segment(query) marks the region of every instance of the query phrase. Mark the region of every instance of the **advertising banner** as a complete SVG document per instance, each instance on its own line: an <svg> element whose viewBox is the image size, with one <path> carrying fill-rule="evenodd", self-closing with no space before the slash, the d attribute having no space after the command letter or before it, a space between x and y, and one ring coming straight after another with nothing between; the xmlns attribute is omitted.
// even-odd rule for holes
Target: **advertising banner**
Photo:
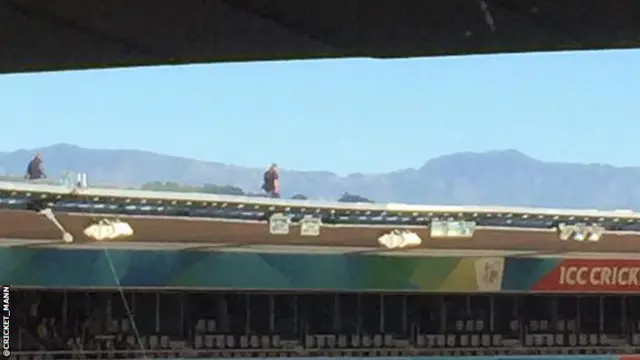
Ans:
<svg viewBox="0 0 640 360"><path fill-rule="evenodd" d="M250 289L272 290L385 291L456 292L497 292L501 290L505 261L502 257L443 257L393 256L338 254L313 254L210 252L163 250L129 250L119 249L101 250L87 249L65 250L45 248L7 248L0 248L0 282L17 286L56 288L107 288L130 287L134 288L229 289L245 290Z"/></svg>
<svg viewBox="0 0 640 360"><path fill-rule="evenodd" d="M617 358L620 360L640 360L640 355L622 355Z"/></svg>
<svg viewBox="0 0 640 360"><path fill-rule="evenodd" d="M640 292L640 260L588 259L569 259L563 261L556 267L541 278L532 288L533 291L589 292Z"/></svg>

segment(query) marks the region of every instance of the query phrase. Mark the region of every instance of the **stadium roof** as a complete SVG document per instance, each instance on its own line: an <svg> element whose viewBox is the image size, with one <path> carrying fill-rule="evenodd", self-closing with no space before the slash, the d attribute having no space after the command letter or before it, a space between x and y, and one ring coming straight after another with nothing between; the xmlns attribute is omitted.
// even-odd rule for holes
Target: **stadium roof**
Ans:
<svg viewBox="0 0 640 360"><path fill-rule="evenodd" d="M287 59L352 57L384 58L465 54L639 47L640 41L640 0L566 0L562 1L542 0L281 0L196 0L191 1L119 0L97 1L75 0L5 0L0 3L0 22L5 30L0 37L0 73L126 66Z"/></svg>

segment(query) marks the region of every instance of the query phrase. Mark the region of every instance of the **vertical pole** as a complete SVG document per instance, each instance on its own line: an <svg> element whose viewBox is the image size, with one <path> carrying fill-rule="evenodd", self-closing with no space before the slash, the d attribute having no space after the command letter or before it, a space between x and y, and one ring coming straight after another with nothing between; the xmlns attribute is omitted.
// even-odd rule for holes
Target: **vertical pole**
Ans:
<svg viewBox="0 0 640 360"><path fill-rule="evenodd" d="M515 303L515 307L514 311L515 319L519 319L518 324L519 322L519 341L524 344L525 338L525 323L528 319L524 317L524 313L521 315L523 297L519 295L512 295L515 297L514 301Z"/></svg>
<svg viewBox="0 0 640 360"><path fill-rule="evenodd" d="M357 334L362 334L362 320L361 301L361 294L359 293L355 296L357 296Z"/></svg>
<svg viewBox="0 0 640 360"><path fill-rule="evenodd" d="M275 295L271 294L268 295L269 307L269 331L272 333L276 332L275 331L275 321L276 323L275 316Z"/></svg>
<svg viewBox="0 0 640 360"><path fill-rule="evenodd" d="M88 309L91 309L91 302L90 293L85 293L84 299L85 301L85 309L84 307L85 313L85 317L88 318L90 314L91 313L87 314Z"/></svg>
<svg viewBox="0 0 640 360"><path fill-rule="evenodd" d="M342 322L340 308L340 295L335 293L334 298L334 305L333 318L334 316L333 325L333 331L337 333L339 333L341 328L342 328Z"/></svg>
<svg viewBox="0 0 640 360"><path fill-rule="evenodd" d="M245 312L246 316L245 327L245 334L249 334L251 331L251 306L250 308L251 295L246 294L248 295L240 295L245 297L245 302L244 300L245 306Z"/></svg>
<svg viewBox="0 0 640 360"><path fill-rule="evenodd" d="M67 290L63 290L63 300L62 319L62 325L63 329L67 329L68 321L68 297Z"/></svg>
<svg viewBox="0 0 640 360"><path fill-rule="evenodd" d="M557 296L553 296L551 302L551 312L552 329L554 329L554 331L557 331L556 327L559 320L558 298Z"/></svg>
<svg viewBox="0 0 640 360"><path fill-rule="evenodd" d="M625 335L630 339L628 334L629 334L627 305L628 304L627 297L626 295L625 295L621 297L621 311L622 319L621 323L622 329L621 329L624 335Z"/></svg>
<svg viewBox="0 0 640 360"><path fill-rule="evenodd" d="M160 325L161 327L160 320L160 300L161 302L160 296L160 292L156 292L155 301L155 332L158 333L160 332Z"/></svg>
<svg viewBox="0 0 640 360"><path fill-rule="evenodd" d="M599 311L599 332L602 333L604 332L604 296L602 296L598 295Z"/></svg>
<svg viewBox="0 0 640 360"><path fill-rule="evenodd" d="M85 302L83 310L84 314L84 321L86 321L91 318L92 314L90 309L92 309L91 304L91 300L90 295L89 293L85 293L84 300ZM84 331L83 333L82 344L86 344L86 339Z"/></svg>
<svg viewBox="0 0 640 360"><path fill-rule="evenodd" d="M135 314L136 312L136 294L137 293L133 292L131 294L131 309L130 309L132 314Z"/></svg>
<svg viewBox="0 0 640 360"><path fill-rule="evenodd" d="M104 313L105 325L104 323L105 329L102 331L109 331L106 329L108 329L110 325L113 318L113 300L112 302L113 297L111 293L107 292L104 293L105 299L105 304Z"/></svg>
<svg viewBox="0 0 640 360"><path fill-rule="evenodd" d="M383 334L384 333L385 325L385 295L381 294L379 296L379 333Z"/></svg>
<svg viewBox="0 0 640 360"><path fill-rule="evenodd" d="M582 298L581 296L577 296L576 298L576 302L577 316L576 322L578 333L582 333L581 322L581 306Z"/></svg>
<svg viewBox="0 0 640 360"><path fill-rule="evenodd" d="M440 310L440 325L439 323L440 330L439 330L441 334L445 334L446 332L447 316L447 308L444 296L439 296L439 300L440 300L439 304Z"/></svg>
<svg viewBox="0 0 640 360"><path fill-rule="evenodd" d="M186 293L182 292L179 292L180 302L180 334L183 339L185 335L186 321L185 309Z"/></svg>
<svg viewBox="0 0 640 360"><path fill-rule="evenodd" d="M407 334L408 326L408 322L407 295L403 293L402 298L402 330L403 334Z"/></svg>
<svg viewBox="0 0 640 360"><path fill-rule="evenodd" d="M293 323L294 331L298 336L299 334L299 308L298 310L299 296L297 295L293 295L293 316L294 320Z"/></svg>
<svg viewBox="0 0 640 360"><path fill-rule="evenodd" d="M495 330L495 297L492 293L492 295L489 295L490 309L489 330L493 333Z"/></svg>
<svg viewBox="0 0 640 360"><path fill-rule="evenodd" d="M233 293L222 293L214 296L213 297L214 304L217 310L216 315L216 331L231 332L231 327L229 317L229 310L228 312L229 304L229 300L233 298Z"/></svg>

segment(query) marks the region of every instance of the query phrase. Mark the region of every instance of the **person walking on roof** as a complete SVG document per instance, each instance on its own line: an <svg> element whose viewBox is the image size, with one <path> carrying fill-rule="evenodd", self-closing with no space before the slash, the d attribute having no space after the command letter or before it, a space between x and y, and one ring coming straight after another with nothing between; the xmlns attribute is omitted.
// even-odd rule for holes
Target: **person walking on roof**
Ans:
<svg viewBox="0 0 640 360"><path fill-rule="evenodd" d="M43 166L42 153L37 153L34 157L28 164L26 173L25 178L29 180L33 180L44 179L47 177L44 171Z"/></svg>
<svg viewBox="0 0 640 360"><path fill-rule="evenodd" d="M267 170L264 174L263 181L262 189L266 192L269 197L278 198L280 197L280 189L279 176L278 165L274 163Z"/></svg>

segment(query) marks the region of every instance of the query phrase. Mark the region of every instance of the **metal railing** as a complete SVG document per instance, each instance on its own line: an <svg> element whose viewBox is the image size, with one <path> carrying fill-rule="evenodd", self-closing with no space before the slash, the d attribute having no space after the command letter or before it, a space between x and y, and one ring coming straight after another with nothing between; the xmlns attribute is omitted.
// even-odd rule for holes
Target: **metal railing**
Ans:
<svg viewBox="0 0 640 360"><path fill-rule="evenodd" d="M578 347L573 346L569 347L501 347L429 348L369 348L315 349L300 348L290 349L181 349L123 350L84 350L36 351L16 351L11 353L13 358L44 358L51 357L57 359L109 359L116 358L120 359L143 358L269 358L282 357L385 357L448 356L489 356L566 355L617 355L640 354L640 347L636 346L614 347L590 346Z"/></svg>

